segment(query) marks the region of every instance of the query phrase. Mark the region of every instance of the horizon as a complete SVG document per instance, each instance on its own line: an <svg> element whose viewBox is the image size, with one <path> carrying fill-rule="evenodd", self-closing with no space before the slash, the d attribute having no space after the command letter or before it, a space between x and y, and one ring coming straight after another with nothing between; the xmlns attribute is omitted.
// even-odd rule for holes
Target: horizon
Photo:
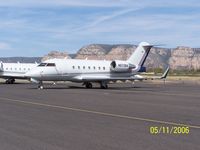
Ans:
<svg viewBox="0 0 200 150"><path fill-rule="evenodd" d="M148 1L146 0L141 1L123 0L104 0L100 1L94 0L81 0L67 1L59 0L55 1L47 0L46 1L32 0L28 1L24 0L8 0L0 3L0 47L1 57L41 57L47 54L51 51L56 50L70 54L75 54L81 47L95 43L100 43L112 45L122 43L136 45L141 41L146 41L153 44L165 44L164 48L175 48L179 46L185 46L195 48L200 48L200 37L198 36L200 32L200 20L198 19L200 16L200 2L196 0L193 0L186 2L179 0L172 2L165 0L161 2L157 0Z"/></svg>

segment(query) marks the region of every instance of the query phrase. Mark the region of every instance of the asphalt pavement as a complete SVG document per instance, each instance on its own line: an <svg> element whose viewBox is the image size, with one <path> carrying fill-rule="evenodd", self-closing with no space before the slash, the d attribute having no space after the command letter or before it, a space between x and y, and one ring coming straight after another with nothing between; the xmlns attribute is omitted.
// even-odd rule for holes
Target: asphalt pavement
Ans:
<svg viewBox="0 0 200 150"><path fill-rule="evenodd" d="M28 83L9 85L1 83L0 86L0 149L3 150L134 150L175 150L179 149L184 150L192 149L190 150L200 149L200 145L199 141L200 137L200 85L196 84L172 83L166 83L165 85L161 82L157 83L145 82L137 82L134 86L129 83L121 84L115 84L109 85L109 89L103 90L97 85L92 89L86 89L79 84L71 84L73 83L53 85L47 84L44 90L38 90L37 85Z"/></svg>

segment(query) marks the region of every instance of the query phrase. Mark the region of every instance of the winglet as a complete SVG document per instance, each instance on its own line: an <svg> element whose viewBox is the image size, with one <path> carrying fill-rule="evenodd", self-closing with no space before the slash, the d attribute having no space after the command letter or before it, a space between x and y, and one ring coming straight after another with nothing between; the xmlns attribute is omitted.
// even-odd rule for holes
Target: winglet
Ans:
<svg viewBox="0 0 200 150"><path fill-rule="evenodd" d="M167 68L161 77L161 79L166 79L167 76L169 72L170 67L168 66Z"/></svg>

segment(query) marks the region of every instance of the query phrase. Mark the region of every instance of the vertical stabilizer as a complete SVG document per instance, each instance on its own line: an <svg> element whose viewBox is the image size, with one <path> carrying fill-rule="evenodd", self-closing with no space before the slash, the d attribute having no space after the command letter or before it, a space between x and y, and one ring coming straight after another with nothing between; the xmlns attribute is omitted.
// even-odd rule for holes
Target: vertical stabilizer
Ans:
<svg viewBox="0 0 200 150"><path fill-rule="evenodd" d="M150 51L150 50L153 46L146 42L141 42L133 53L127 61L132 64L136 66L141 66L139 67L143 66L144 63Z"/></svg>

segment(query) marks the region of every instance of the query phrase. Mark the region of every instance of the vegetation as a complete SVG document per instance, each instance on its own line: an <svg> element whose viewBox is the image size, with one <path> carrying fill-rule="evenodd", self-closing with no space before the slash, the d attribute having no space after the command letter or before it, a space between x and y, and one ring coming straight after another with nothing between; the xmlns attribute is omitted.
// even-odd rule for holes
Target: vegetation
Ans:
<svg viewBox="0 0 200 150"><path fill-rule="evenodd" d="M192 69L193 70L170 70L169 75L174 76L200 76L200 69L196 70ZM155 75L159 74L162 74L164 72L163 68L155 68L151 69L148 69L147 73L152 73L152 71Z"/></svg>
<svg viewBox="0 0 200 150"><path fill-rule="evenodd" d="M200 76L200 70L195 70L191 69L193 70L170 70L170 75L179 76Z"/></svg>

